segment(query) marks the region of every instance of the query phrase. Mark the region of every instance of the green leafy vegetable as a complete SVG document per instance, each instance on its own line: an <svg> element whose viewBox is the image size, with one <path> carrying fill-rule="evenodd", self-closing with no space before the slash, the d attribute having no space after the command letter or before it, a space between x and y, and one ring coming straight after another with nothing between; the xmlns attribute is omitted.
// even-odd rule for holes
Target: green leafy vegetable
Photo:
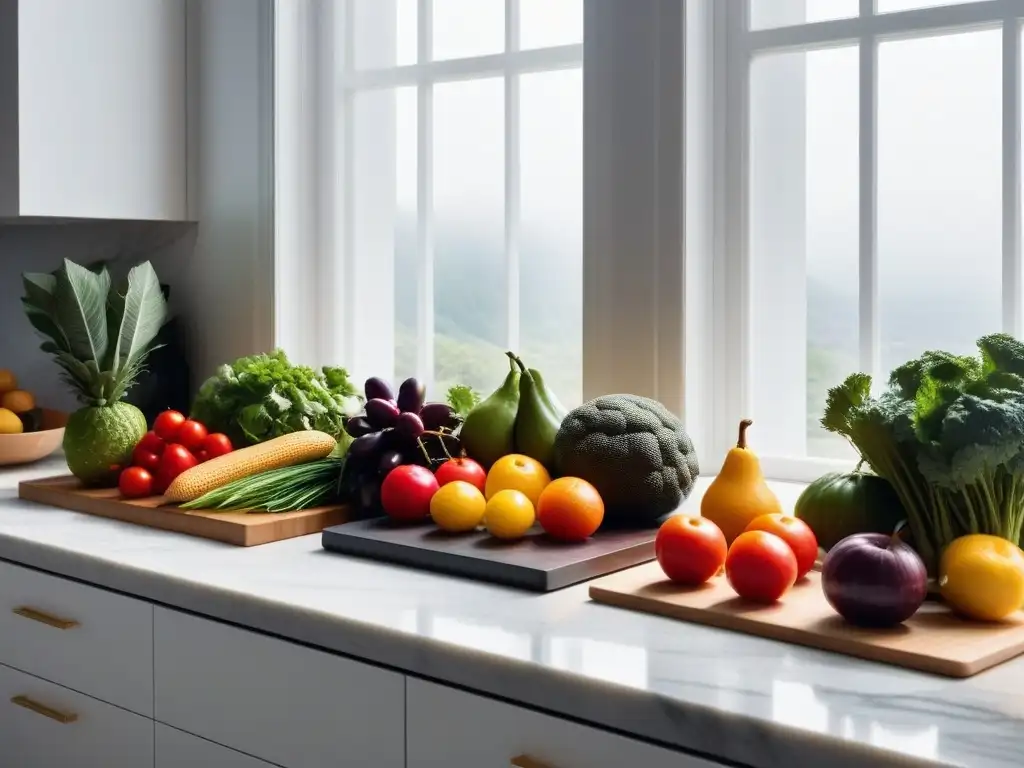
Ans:
<svg viewBox="0 0 1024 768"><path fill-rule="evenodd" d="M446 395L447 402L455 411L459 417L465 418L481 400L481 395L468 386L456 385L449 388Z"/></svg>
<svg viewBox="0 0 1024 768"><path fill-rule="evenodd" d="M857 372L829 391L822 426L849 439L869 467L892 484L906 510L915 546L933 572L943 548L956 538L969 533L988 533L1019 543L1024 515L1024 344L1007 334L994 334L979 339L977 359L933 350L892 370L885 392L872 397L870 376Z"/></svg>
<svg viewBox="0 0 1024 768"><path fill-rule="evenodd" d="M340 440L344 437L343 423L346 418L360 412L362 400L344 368L325 367L318 371L306 366L291 364L282 350L276 350L268 354L259 354L240 358L230 365L224 365L201 386L192 407L191 416L205 424L209 430L226 433L236 446L257 443L292 432L314 429L328 433Z"/></svg>
<svg viewBox="0 0 1024 768"><path fill-rule="evenodd" d="M339 502L339 482L345 459L336 451L327 458L302 464L269 470L239 479L213 490L190 502L180 505L185 509L200 509L230 511L261 511L274 513L307 509Z"/></svg>

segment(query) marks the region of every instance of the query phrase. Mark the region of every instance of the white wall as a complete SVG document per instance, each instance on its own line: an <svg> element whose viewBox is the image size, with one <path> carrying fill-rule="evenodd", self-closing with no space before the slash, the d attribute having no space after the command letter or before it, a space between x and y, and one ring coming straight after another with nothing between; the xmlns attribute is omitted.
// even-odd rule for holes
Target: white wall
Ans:
<svg viewBox="0 0 1024 768"><path fill-rule="evenodd" d="M181 265L188 260L194 239L196 225L171 223L95 223L0 225L0 368L12 369L23 387L33 392L41 405L62 409L72 408L76 403L58 377L59 370L50 357L39 350L41 340L25 318L20 300L22 293L21 273L51 271L59 267L64 258L83 264L120 255L115 276L135 263L151 258L161 280L171 285L171 310L179 311Z"/></svg>

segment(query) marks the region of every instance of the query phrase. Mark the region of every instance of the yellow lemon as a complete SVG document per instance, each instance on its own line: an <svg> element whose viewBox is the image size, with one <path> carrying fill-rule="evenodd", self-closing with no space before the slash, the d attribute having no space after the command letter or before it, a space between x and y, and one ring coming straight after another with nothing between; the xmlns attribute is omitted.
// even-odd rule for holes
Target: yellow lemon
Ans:
<svg viewBox="0 0 1024 768"><path fill-rule="evenodd" d="M17 389L17 380L14 374L10 370L0 369L0 393L2 393Z"/></svg>
<svg viewBox="0 0 1024 768"><path fill-rule="evenodd" d="M525 495L535 507L540 494L551 481L548 471L541 463L527 456L519 454L509 454L497 460L488 471L485 486L485 494L488 500L499 492L505 490L517 490Z"/></svg>
<svg viewBox="0 0 1024 768"><path fill-rule="evenodd" d="M518 490L506 489L496 493L487 501L484 522L489 533L498 538L508 540L522 538L532 526L535 520L535 512L534 505L526 495Z"/></svg>
<svg viewBox="0 0 1024 768"><path fill-rule="evenodd" d="M14 412L9 409L0 407L0 434L21 434L24 430L22 421Z"/></svg>
<svg viewBox="0 0 1024 768"><path fill-rule="evenodd" d="M486 507L486 501L482 493L476 486L464 481L452 481L440 487L430 499L430 514L435 523L444 530L455 533L474 530L482 521Z"/></svg>
<svg viewBox="0 0 1024 768"><path fill-rule="evenodd" d="M1024 603L1024 553L1015 543L996 536L984 534L969 534L957 538L946 547L940 559L938 582L943 599L956 611L969 618L984 621L998 621L1018 611Z"/></svg>
<svg viewBox="0 0 1024 768"><path fill-rule="evenodd" d="M0 400L0 406L8 409L17 413L23 413L31 410L36 407L33 395L29 391L15 389L10 391L4 392Z"/></svg>

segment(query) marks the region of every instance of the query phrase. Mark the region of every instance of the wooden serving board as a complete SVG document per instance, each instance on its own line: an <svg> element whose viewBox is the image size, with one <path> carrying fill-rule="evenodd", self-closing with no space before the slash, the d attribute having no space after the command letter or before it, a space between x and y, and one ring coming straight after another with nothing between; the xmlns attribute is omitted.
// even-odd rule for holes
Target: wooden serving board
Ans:
<svg viewBox="0 0 1024 768"><path fill-rule="evenodd" d="M482 531L454 534L446 533L431 523L411 525L398 524L387 518L373 518L327 528L322 535L322 546L331 551L358 556L541 592L552 591L654 559L655 530L628 531L600 530L585 542L572 544L554 541L537 527L518 541L502 541Z"/></svg>
<svg viewBox="0 0 1024 768"><path fill-rule="evenodd" d="M19 483L19 498L79 512L201 537L241 546L253 546L320 532L326 527L344 522L349 519L349 508L345 506L323 507L292 512L263 513L186 511L170 503L162 496L129 500L121 498L117 489L84 489L76 479L70 476L60 476Z"/></svg>
<svg viewBox="0 0 1024 768"><path fill-rule="evenodd" d="M701 587L687 588L668 581L657 563L651 563L600 579L590 585L590 597L597 602L763 637L956 678L966 678L1024 653L1024 614L1000 623L980 623L960 619L940 603L927 602L906 624L886 630L861 629L848 624L830 608L821 590L820 573L812 571L778 602L768 607L741 600L721 575Z"/></svg>

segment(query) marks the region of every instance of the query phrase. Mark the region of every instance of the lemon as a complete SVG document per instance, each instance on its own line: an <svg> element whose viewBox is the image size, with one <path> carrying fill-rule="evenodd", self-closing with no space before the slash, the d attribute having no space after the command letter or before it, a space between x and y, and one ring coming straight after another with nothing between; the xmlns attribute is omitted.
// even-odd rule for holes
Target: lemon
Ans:
<svg viewBox="0 0 1024 768"><path fill-rule="evenodd" d="M487 503L484 518L486 529L495 537L508 540L521 538L533 526L535 519L535 511L533 503L522 491L507 489L495 493Z"/></svg>
<svg viewBox="0 0 1024 768"><path fill-rule="evenodd" d="M12 411L6 408L0 408L0 434L18 434L24 431L23 423L19 417Z"/></svg>
<svg viewBox="0 0 1024 768"><path fill-rule="evenodd" d="M541 463L530 457L519 454L509 454L497 460L488 471L485 484L485 493L488 500L502 490L516 490L525 494L532 504L536 505L539 495L551 481L548 471Z"/></svg>
<svg viewBox="0 0 1024 768"><path fill-rule="evenodd" d="M17 389L17 380L14 374L10 370L0 369L0 393L2 393Z"/></svg>
<svg viewBox="0 0 1024 768"><path fill-rule="evenodd" d="M479 525L484 516L487 503L482 493L476 486L464 481L453 481L446 484L435 492L430 501L430 514L435 523L442 529L453 533L471 531Z"/></svg>

